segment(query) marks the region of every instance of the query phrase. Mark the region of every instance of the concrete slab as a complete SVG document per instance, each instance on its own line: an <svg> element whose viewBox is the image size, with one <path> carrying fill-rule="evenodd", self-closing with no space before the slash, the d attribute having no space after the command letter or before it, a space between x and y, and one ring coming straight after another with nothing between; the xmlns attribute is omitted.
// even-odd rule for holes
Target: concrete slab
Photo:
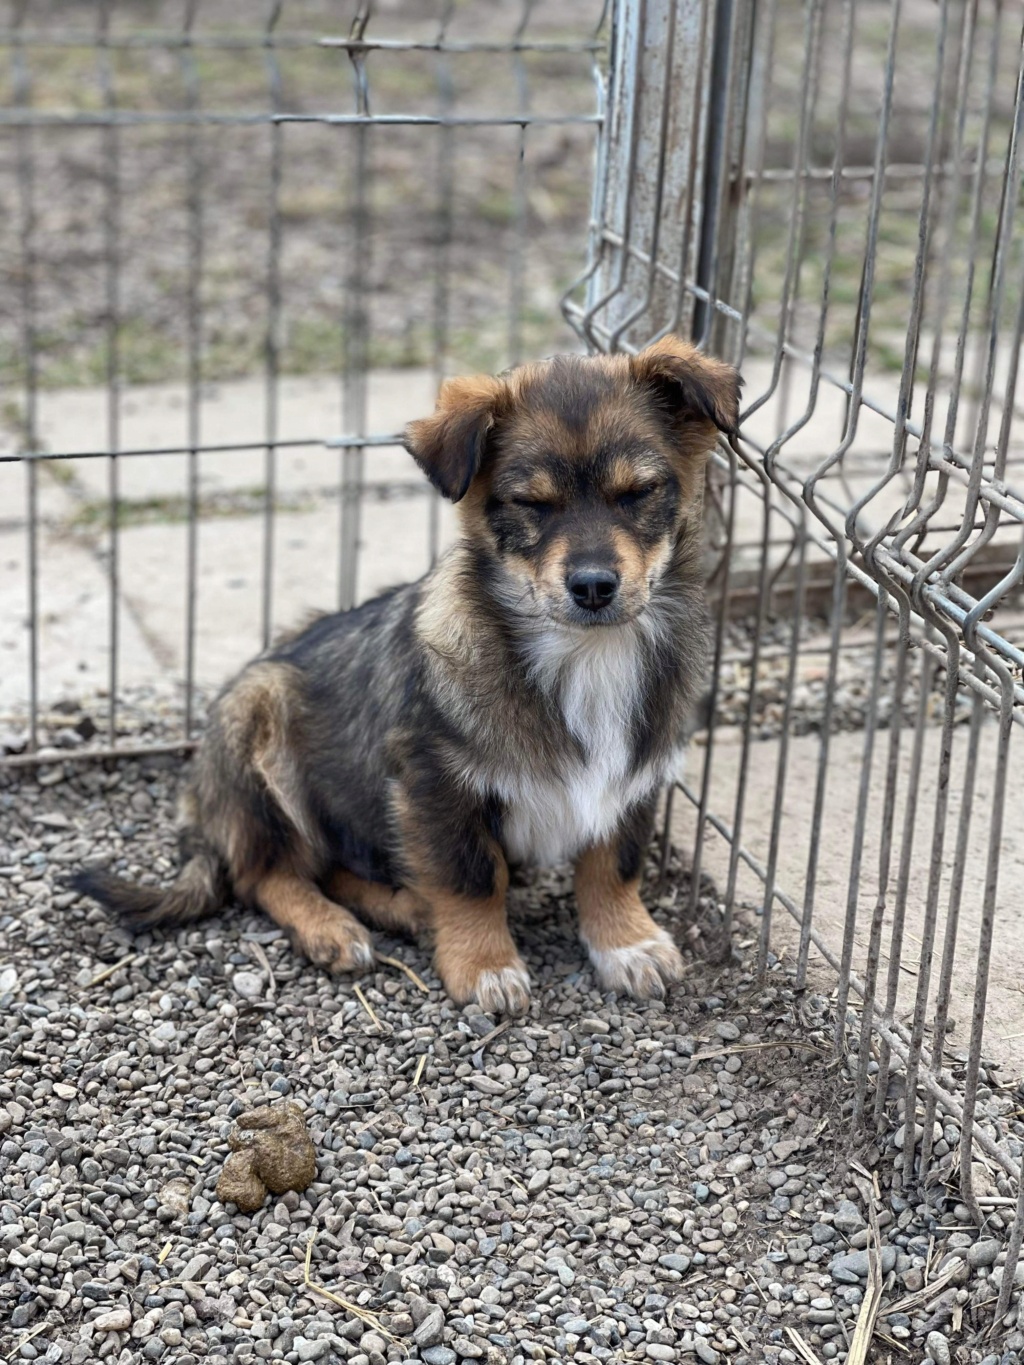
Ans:
<svg viewBox="0 0 1024 1365"><path fill-rule="evenodd" d="M38 693L41 706L105 689L109 681L111 604L109 578L92 552L62 535L43 529L38 541ZM29 697L29 661L30 655L28 546L24 529L0 529L0 706L21 710ZM129 687L169 680L162 661L122 601L119 613L118 673L120 685Z"/></svg>
<svg viewBox="0 0 1024 1365"><path fill-rule="evenodd" d="M218 686L261 649L264 568L264 525L262 517L234 517L200 522L197 561L196 682ZM184 671L187 611L187 528L184 522L127 528L120 536L124 599L134 619L144 622L153 648L166 668L178 677ZM293 627L313 612L338 608L339 505L323 503L308 513L280 513L275 520L272 595L274 632ZM368 501L363 505L361 542L365 547L358 583L359 601L390 587L416 578L429 567L428 497L422 496ZM454 509L441 504L442 545L450 544L454 533Z"/></svg>
<svg viewBox="0 0 1024 1365"><path fill-rule="evenodd" d="M202 454L198 460L201 493L257 489L265 485L266 389L261 380L251 379L202 387L198 409L200 439L203 444L251 443L251 448ZM189 440L188 390L182 384L135 386L121 396L120 449L151 449L181 446ZM108 448L107 391L100 387L44 392L40 397L39 428L44 449L57 454ZM327 377L288 377L279 382L277 432L279 440L308 440L317 444L345 432L339 379ZM367 432L398 432L408 420L432 410L435 393L433 372L422 369L372 371L367 378ZM119 462L120 494L128 500L176 498L187 494L189 471L188 455L123 457ZM315 444L303 448L278 451L276 483L282 494L337 484L338 453ZM108 492L108 458L61 461L83 498L106 499ZM375 480L409 478L416 472L408 455L399 448L367 451L367 477Z"/></svg>
<svg viewBox="0 0 1024 1365"><path fill-rule="evenodd" d="M1007 1078L1024 1075L1024 904L1019 893L1024 880L1024 804L1013 795L1005 806L996 923L986 1014L986 1053L1003 1064ZM833 951L840 952L847 905L855 808L863 761L864 737L860 732L832 736L812 921ZM997 747L996 724L987 722L982 731L956 951L951 1017L957 1022L948 1043L953 1052L966 1049L970 1032ZM922 779L911 845L905 935L899 962L898 1018L909 1020L921 971L921 941L930 862L940 731L932 727L924 733ZM799 904L804 903L820 745L817 736L792 737L784 792L777 884ZM878 895L878 867L888 734L882 731L876 739L854 939L854 971L863 969L871 917ZM779 751L777 739L752 744L746 801L741 814L743 845L765 865L768 857ZM931 960L930 999L934 998L946 931L945 917L962 795L967 727L956 728L939 900L940 921ZM741 753L739 729L718 731L712 758L711 811L733 828ZM893 902L904 843L911 736L903 733L889 880L880 983L883 992L889 967ZM709 829L702 866L725 891L730 849L721 836ZM795 954L800 930L785 909L777 904L772 918L775 950ZM692 847L697 813L688 801L677 796L673 835L683 849ZM741 862L736 898L754 907L763 905L763 884ZM696 744L691 751L688 785L698 792L706 751ZM831 991L835 975L813 947L810 960L818 964L818 980ZM1010 752L1010 790L1024 737L1015 731Z"/></svg>

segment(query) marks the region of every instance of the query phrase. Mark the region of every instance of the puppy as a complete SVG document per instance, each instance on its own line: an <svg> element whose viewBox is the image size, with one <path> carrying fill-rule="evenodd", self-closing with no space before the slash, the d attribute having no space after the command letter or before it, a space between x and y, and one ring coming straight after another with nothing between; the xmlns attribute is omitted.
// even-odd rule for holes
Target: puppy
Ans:
<svg viewBox="0 0 1024 1365"><path fill-rule="evenodd" d="M460 507L461 539L426 576L344 613L326 615L256 658L219 694L182 800L182 870L168 891L136 887L95 869L82 870L75 884L135 929L189 922L235 898L266 910L310 960L334 971L365 970L375 958L366 922L391 930L433 930L437 969L451 998L497 1012L522 1012L529 1000L529 975L508 928L505 901L510 863L574 864L580 935L603 988L647 999L681 976L681 954L642 905L638 890L658 792L680 758L687 715L703 684L707 630L701 583L700 508L705 460L718 435L736 428L739 381L735 370L668 336L632 358L560 356L492 377L456 378L443 385L434 414L407 427L405 446L436 488Z"/></svg>

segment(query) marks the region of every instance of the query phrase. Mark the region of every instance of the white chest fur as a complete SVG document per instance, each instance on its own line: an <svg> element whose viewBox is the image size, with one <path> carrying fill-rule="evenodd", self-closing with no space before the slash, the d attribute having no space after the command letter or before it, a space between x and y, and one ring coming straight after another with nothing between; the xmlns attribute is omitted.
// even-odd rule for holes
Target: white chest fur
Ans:
<svg viewBox="0 0 1024 1365"><path fill-rule="evenodd" d="M642 641L636 626L571 631L552 628L531 643L531 670L538 685L553 699L582 753L567 753L554 769L540 772L527 768L499 775L495 784L506 807L503 835L507 855L515 861L553 865L569 860L586 848L613 833L627 809L652 792L663 782L668 763L647 764L636 770L632 762L634 717L643 698Z"/></svg>

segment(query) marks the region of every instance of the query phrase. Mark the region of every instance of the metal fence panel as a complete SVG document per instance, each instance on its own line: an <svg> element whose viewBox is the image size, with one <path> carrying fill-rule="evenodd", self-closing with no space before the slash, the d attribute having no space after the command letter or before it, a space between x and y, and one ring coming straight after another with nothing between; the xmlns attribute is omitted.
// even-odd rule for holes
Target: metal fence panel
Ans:
<svg viewBox="0 0 1024 1365"><path fill-rule="evenodd" d="M0 378L0 534L11 548L3 605L11 626L3 641L0 701L25 750L0 761L31 764L61 728L59 706L75 690L94 694L89 719L100 731L60 757L191 744L215 678L256 651L297 614L291 583L304 569L289 552L288 517L302 500L337 509L336 547L319 557L307 589L308 606L348 606L366 594L367 499L410 498L421 508L405 572L425 570L447 533L439 503L396 445L405 414L374 398L372 374L405 376L424 405L447 372L501 368L531 352L564 349L574 341L556 301L578 267L589 203L604 44L602 0L527 0L503 7L294 1L238 7L223 0L161 0L142 9L113 3L30 5L17 0L0 25L0 131L5 213L0 230ZM214 528L235 528L258 567L225 612L209 582ZM179 738L151 738L131 698L159 674L163 711L180 719ZM248 382L232 422L217 397ZM246 625L234 659L224 635L232 617ZM332 373L331 390L308 395L300 380ZM139 600L139 583L164 574L166 586ZM164 408L164 420L144 421L145 405Z"/></svg>
<svg viewBox="0 0 1024 1365"><path fill-rule="evenodd" d="M743 0L711 7L622 1L614 13L612 93L591 258L565 313L592 346L633 349L679 325L742 368L747 388L738 446L720 450L708 484L709 563L717 610L715 666L701 769L679 788L696 809L695 827L683 827L670 802L665 831L694 841L694 897L703 867L713 861L727 916L745 895L759 905L761 968L788 938L774 907L794 917L797 981L824 959L836 988L836 1050L847 1059L856 1119L884 1117L894 1067L915 1103L904 1106L903 1181L928 1178L936 1108L961 1124L960 1193L980 1224L989 1209L972 1188L972 1142L1015 1177L1022 1147L1011 1108L978 1110L987 1074L987 999L997 926L1009 918L1014 889L1000 882L1001 855L1019 846L1022 815L1010 778L1014 732L1024 721L1024 477L1016 388L1024 305L1024 254L1018 220L1024 87L1020 19L998 4L812 1L797 7ZM722 720L743 722L739 744L723 747ZM1024 1225L1019 1207L1010 1242L1015 1257ZM1007 1274L996 1314L1009 1303Z"/></svg>

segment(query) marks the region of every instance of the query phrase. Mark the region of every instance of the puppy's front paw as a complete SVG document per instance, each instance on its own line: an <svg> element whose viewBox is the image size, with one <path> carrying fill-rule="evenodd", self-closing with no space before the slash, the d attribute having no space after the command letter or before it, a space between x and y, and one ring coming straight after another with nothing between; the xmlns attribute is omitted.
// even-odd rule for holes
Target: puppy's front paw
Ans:
<svg viewBox="0 0 1024 1365"><path fill-rule="evenodd" d="M476 1001L486 1013L507 1015L518 1015L524 1013L528 1007L530 998L530 983L527 969L520 960L514 965L510 965L496 971L488 970L481 973L477 979L474 992Z"/></svg>
<svg viewBox="0 0 1024 1365"><path fill-rule="evenodd" d="M338 908L310 918L292 933L294 945L313 963L335 973L362 973L372 968L375 958L373 943L369 931L344 910Z"/></svg>
<svg viewBox="0 0 1024 1365"><path fill-rule="evenodd" d="M488 1013L503 1015L516 1015L524 1013L528 1007L530 998L530 983L526 966L517 955L504 965L485 965L468 963L450 964L439 964L446 991L459 1005L474 1000Z"/></svg>
<svg viewBox="0 0 1024 1365"><path fill-rule="evenodd" d="M654 936L628 945L598 949L588 944L588 951L602 989L629 995L637 999L663 998L665 987L682 979L686 968L679 950L665 931L658 928Z"/></svg>

